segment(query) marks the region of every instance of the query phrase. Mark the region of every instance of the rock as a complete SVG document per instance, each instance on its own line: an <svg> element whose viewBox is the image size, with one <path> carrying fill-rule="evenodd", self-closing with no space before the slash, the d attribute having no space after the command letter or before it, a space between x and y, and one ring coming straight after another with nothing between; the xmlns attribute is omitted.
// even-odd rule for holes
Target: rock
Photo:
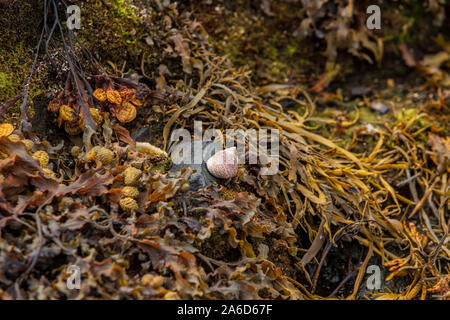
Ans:
<svg viewBox="0 0 450 320"><path fill-rule="evenodd" d="M206 160L210 158L214 154L214 150L221 149L221 145L216 142L212 141L199 142L202 144L202 163L197 164L193 161L195 154L194 143L182 141L175 144L170 148L168 152L173 161L176 156L175 153L179 150L190 147L191 151L191 157L175 164L172 167L169 171L169 175L173 175L178 174L181 169L186 168L190 168L196 171L196 172L192 174L188 182L190 187L190 191L195 191L199 189L210 185L214 182L219 183L219 180L210 173L207 168L206 164ZM185 144L191 144L189 146Z"/></svg>
<svg viewBox="0 0 450 320"><path fill-rule="evenodd" d="M371 88L363 87L352 87L350 90L350 94L352 97L361 96L365 95L371 92Z"/></svg>
<svg viewBox="0 0 450 320"><path fill-rule="evenodd" d="M389 107L381 102L373 102L372 104L371 102L370 108L380 114L384 114L388 112L390 109Z"/></svg>
<svg viewBox="0 0 450 320"><path fill-rule="evenodd" d="M141 142L145 142L150 140L151 136L151 131L149 127L140 127L140 128L131 133L131 137L135 140Z"/></svg>

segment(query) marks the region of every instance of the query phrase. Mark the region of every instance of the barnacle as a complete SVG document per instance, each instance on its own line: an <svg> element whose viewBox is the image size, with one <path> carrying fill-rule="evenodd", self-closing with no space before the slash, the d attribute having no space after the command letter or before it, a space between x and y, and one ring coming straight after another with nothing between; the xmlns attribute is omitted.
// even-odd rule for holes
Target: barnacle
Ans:
<svg viewBox="0 0 450 320"><path fill-rule="evenodd" d="M111 103L118 105L120 105L122 102L122 98L120 94L117 90L107 90L106 92L107 100Z"/></svg>
<svg viewBox="0 0 450 320"><path fill-rule="evenodd" d="M45 167L49 162L49 156L47 152L43 151L36 151L32 156L33 158L38 160L40 164L41 167Z"/></svg>
<svg viewBox="0 0 450 320"><path fill-rule="evenodd" d="M72 121L75 113L75 110L69 106L67 105L62 105L59 110L59 116L62 120L67 121Z"/></svg>
<svg viewBox="0 0 450 320"><path fill-rule="evenodd" d="M106 92L102 89L101 88L97 88L93 93L94 98L101 102L105 102L107 100L107 96Z"/></svg>
<svg viewBox="0 0 450 320"><path fill-rule="evenodd" d="M124 186L126 187L122 188L122 193L125 197L136 198L137 198L139 194L139 190L135 187L131 186Z"/></svg>
<svg viewBox="0 0 450 320"><path fill-rule="evenodd" d="M119 121L123 123L127 123L130 122L136 118L136 108L130 103L124 103L118 111L117 110L116 116Z"/></svg>
<svg viewBox="0 0 450 320"><path fill-rule="evenodd" d="M12 134L8 136L8 139L13 142L17 142L21 140L19 135L15 134Z"/></svg>
<svg viewBox="0 0 450 320"><path fill-rule="evenodd" d="M66 122L65 121L64 127L66 132L70 135L76 135L80 134L83 130L82 129L79 125L78 123Z"/></svg>
<svg viewBox="0 0 450 320"><path fill-rule="evenodd" d="M27 150L27 151L31 151L32 150L34 146L34 142L33 141L28 139L24 139L23 141L22 139L22 143L24 143Z"/></svg>
<svg viewBox="0 0 450 320"><path fill-rule="evenodd" d="M121 208L125 211L134 211L138 209L138 205L136 201L132 198L128 197L121 199L119 203Z"/></svg>
<svg viewBox="0 0 450 320"><path fill-rule="evenodd" d="M140 178L142 174L141 170L137 169L133 167L128 167L124 172L124 181L126 185L135 185L139 182L139 178Z"/></svg>
<svg viewBox="0 0 450 320"><path fill-rule="evenodd" d="M218 152L211 157L207 161L207 168L210 173L214 176L221 179L228 179L236 176L238 172L238 165L237 160L236 147L232 147Z"/></svg>
<svg viewBox="0 0 450 320"><path fill-rule="evenodd" d="M77 157L79 156L81 152L81 148L77 146L73 146L75 147L72 147L71 151L71 155L76 158Z"/></svg>
<svg viewBox="0 0 450 320"><path fill-rule="evenodd" d="M4 178L3 174L0 173L0 183L3 183L5 180L5 176Z"/></svg>
<svg viewBox="0 0 450 320"><path fill-rule="evenodd" d="M97 147L92 148L90 152L86 155L87 160L90 161L97 160L106 165L110 164L113 161L114 155L112 151L104 147L100 146L95 146Z"/></svg>
<svg viewBox="0 0 450 320"><path fill-rule="evenodd" d="M8 136L13 133L14 129L13 125L6 123L2 124L0 124L0 137L7 136Z"/></svg>
<svg viewBox="0 0 450 320"><path fill-rule="evenodd" d="M51 170L47 168L43 168L43 170L47 175L53 179L56 179L56 174Z"/></svg>

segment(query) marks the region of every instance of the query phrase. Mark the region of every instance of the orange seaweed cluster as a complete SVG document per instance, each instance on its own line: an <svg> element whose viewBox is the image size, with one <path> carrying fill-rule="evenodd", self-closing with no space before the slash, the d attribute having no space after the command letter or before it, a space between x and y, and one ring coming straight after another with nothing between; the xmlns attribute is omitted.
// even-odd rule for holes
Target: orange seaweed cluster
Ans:
<svg viewBox="0 0 450 320"><path fill-rule="evenodd" d="M81 133L84 129L85 125L82 113L77 111L72 107L70 103L66 104L62 104L58 102L58 98L49 103L48 110L58 114L58 126L61 127L64 123L64 128L66 132L70 135L77 135ZM99 125L104 121L99 109L90 107L90 114L93 120Z"/></svg>
<svg viewBox="0 0 450 320"><path fill-rule="evenodd" d="M107 111L121 123L127 123L133 121L137 115L137 107L143 106L143 101L136 96L138 90L113 83L107 84L104 83L93 92L93 96L96 101L94 108L90 102L89 104L90 115L97 125L101 125L103 121L103 117L101 111ZM63 124L66 132L70 135L78 135L85 129L85 123L82 113L74 108L74 100L69 93L63 91L54 99L48 104L48 110L58 115L57 121L60 128Z"/></svg>
<svg viewBox="0 0 450 320"><path fill-rule="evenodd" d="M137 112L137 108L143 105L142 101L136 97L136 89L123 88L119 90L109 88L105 90L101 88L97 88L93 94L95 99L102 104L107 105L112 114L122 123L127 123L132 121L136 118Z"/></svg>

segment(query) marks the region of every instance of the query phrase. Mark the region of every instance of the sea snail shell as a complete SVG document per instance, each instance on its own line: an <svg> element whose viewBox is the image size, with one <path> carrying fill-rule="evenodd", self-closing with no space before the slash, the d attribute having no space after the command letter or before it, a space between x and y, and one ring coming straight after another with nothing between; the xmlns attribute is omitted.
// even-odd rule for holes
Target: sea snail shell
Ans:
<svg viewBox="0 0 450 320"><path fill-rule="evenodd" d="M232 147L218 152L208 159L206 165L209 172L214 176L221 179L228 179L236 176L238 172L238 158L236 150L236 147Z"/></svg>

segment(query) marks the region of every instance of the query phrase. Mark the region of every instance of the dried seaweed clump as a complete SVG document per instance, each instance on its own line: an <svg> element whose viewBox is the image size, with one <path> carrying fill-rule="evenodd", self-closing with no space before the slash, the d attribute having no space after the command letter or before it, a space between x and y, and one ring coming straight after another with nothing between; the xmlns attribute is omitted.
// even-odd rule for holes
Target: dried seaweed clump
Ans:
<svg viewBox="0 0 450 320"><path fill-rule="evenodd" d="M143 105L143 100L137 97L136 84L127 79L107 76L96 76L97 89L94 90L92 97L88 96L88 100L84 102L88 107L89 112L87 118L95 123L97 128L103 123L104 119L103 113L107 112L122 123L127 123L133 121L137 115L137 110L136 108ZM70 86L59 93L57 97L50 102L48 106L48 110L58 114L58 126L64 125L65 131L70 135L77 135L83 132L86 126L85 119L84 108L81 108L80 100L75 98L77 96L70 90Z"/></svg>
<svg viewBox="0 0 450 320"><path fill-rule="evenodd" d="M0 137L1 137L5 136L6 137L12 134L14 130L14 129L13 125L6 123L4 123L0 125Z"/></svg>
<svg viewBox="0 0 450 320"><path fill-rule="evenodd" d="M40 150L42 151L36 151L32 156L33 158L38 160L40 164L41 167L46 167L49 162L49 156L47 152Z"/></svg>
<svg viewBox="0 0 450 320"><path fill-rule="evenodd" d="M133 121L137 115L137 108L143 105L143 101L137 97L137 91L135 87L131 87L122 83L119 81L115 81L111 78L108 80L100 81L101 77L96 80L104 83L94 91L93 95L104 110L108 110L120 123L127 123Z"/></svg>

